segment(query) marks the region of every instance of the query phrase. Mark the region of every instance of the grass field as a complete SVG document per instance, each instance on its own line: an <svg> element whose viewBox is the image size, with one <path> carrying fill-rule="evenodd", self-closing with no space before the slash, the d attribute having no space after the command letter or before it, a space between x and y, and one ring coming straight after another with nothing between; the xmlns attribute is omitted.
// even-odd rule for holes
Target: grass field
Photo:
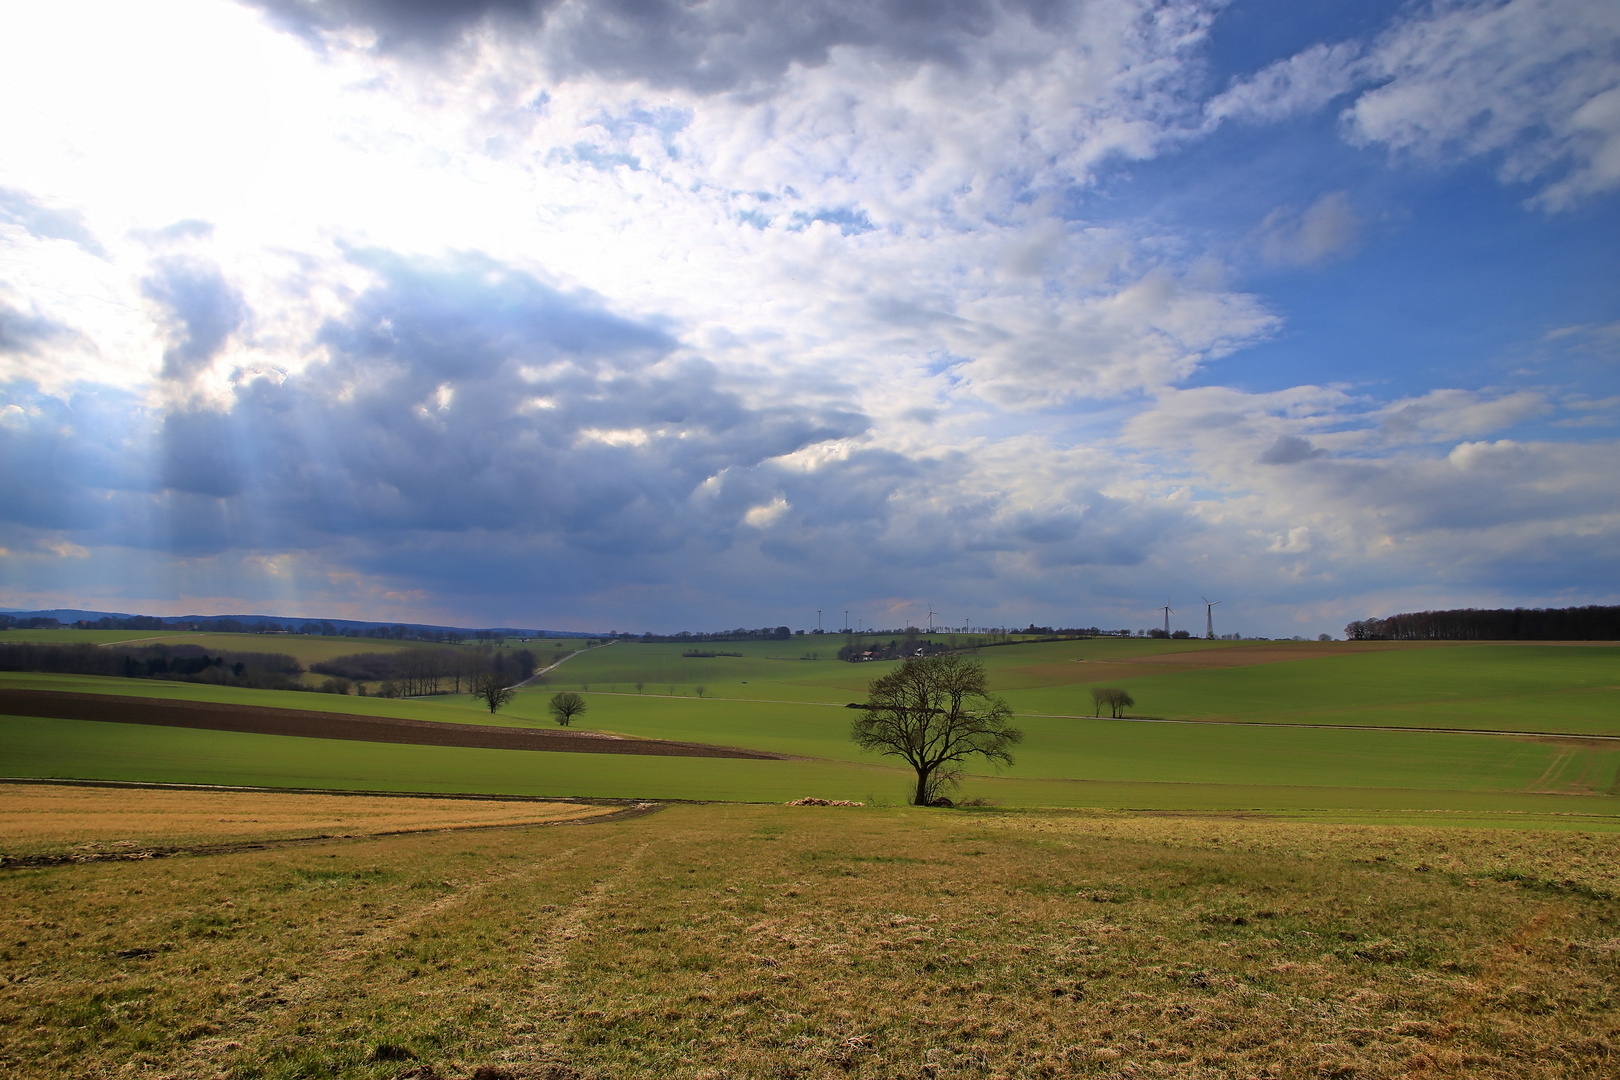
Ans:
<svg viewBox="0 0 1620 1080"><path fill-rule="evenodd" d="M1617 834L1303 824L1233 816L728 806L671 807L644 817L564 828L512 828L335 841L234 854L0 871L0 1072L9 1077L392 1078L407 1074L469 1077L480 1067L524 1078L921 1077L1611 1077L1620 1067Z"/></svg>
<svg viewBox="0 0 1620 1080"><path fill-rule="evenodd" d="M1108 639L1004 646L980 650L994 688L1013 702L1026 737L1011 771L971 775L962 794L1020 805L1437 811L1567 813L1581 819L1620 817L1620 740L1520 737L1380 727L1564 732L1577 737L1620 732L1619 650L1607 645L1401 645L1393 643L1164 642ZM494 717L468 696L397 700L246 690L157 681L0 674L0 684L520 726L550 725L545 703L554 689L584 688L590 708L576 727L627 735L748 747L812 760L781 762L684 761L677 764L578 755L575 762L507 751L437 750L18 718L0 720L0 775L531 795L780 801L801 795L884 801L903 799L906 775L887 761L860 754L847 737L851 712L839 706L864 696L865 682L893 665L827 660L841 637L713 646L741 657L685 658L683 646L620 643L580 654ZM1188 722L1118 722L1077 715L1097 683L1131 688L1142 712Z"/></svg>

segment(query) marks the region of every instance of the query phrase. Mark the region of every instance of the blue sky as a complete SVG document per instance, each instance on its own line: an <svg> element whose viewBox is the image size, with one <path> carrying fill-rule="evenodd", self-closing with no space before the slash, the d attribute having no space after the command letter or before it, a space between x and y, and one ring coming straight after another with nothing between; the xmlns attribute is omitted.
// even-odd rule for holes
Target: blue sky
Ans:
<svg viewBox="0 0 1620 1080"><path fill-rule="evenodd" d="M838 622L994 624L1153 626L1165 597L1199 631L1199 595L1222 599L1220 631L1315 635L1356 618L1424 607L1620 603L1620 8L1595 0L1340 4L1190 0L635 4L609 0L390 5L372 0L186 0L147 11L117 3L10 6L0 18L0 606L280 614L641 631Z"/></svg>

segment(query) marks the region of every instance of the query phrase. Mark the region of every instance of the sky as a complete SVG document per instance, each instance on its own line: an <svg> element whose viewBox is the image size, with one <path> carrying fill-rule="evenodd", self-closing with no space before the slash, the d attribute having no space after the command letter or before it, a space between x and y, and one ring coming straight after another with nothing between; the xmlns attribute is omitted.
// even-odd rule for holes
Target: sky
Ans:
<svg viewBox="0 0 1620 1080"><path fill-rule="evenodd" d="M1316 636L1356 619L1424 608L1620 604L1620 9L1612 0L1086 0L484 0L173 0L160 4L0 4L0 605L182 614L230 612L627 632L822 625L1162 625L1203 633L1210 600L1218 633Z"/></svg>

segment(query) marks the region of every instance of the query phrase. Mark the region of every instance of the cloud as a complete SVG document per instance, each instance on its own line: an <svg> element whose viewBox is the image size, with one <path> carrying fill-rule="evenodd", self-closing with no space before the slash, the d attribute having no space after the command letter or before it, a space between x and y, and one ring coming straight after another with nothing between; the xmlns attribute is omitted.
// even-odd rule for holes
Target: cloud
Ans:
<svg viewBox="0 0 1620 1080"><path fill-rule="evenodd" d="M1495 395L1457 389L1437 389L1419 397L1392 402L1381 411L1380 431L1391 442L1440 442L1492 433L1547 415L1552 409L1543 392L1527 390Z"/></svg>
<svg viewBox="0 0 1620 1080"><path fill-rule="evenodd" d="M0 354L38 354L42 346L72 333L67 328L51 320L35 315L25 313L0 303Z"/></svg>
<svg viewBox="0 0 1620 1080"><path fill-rule="evenodd" d="M415 0L406 4L383 0L256 0L255 5L265 10L276 25L313 38L321 31L364 29L375 34L375 46L385 52L408 47L443 48L456 42L465 33L486 20L505 20L522 22L555 5L534 0Z"/></svg>
<svg viewBox="0 0 1620 1080"><path fill-rule="evenodd" d="M1395 153L1433 162L1494 157L1503 183L1541 183L1532 202L1549 211L1565 210L1620 185L1620 10L1606 0L1436 0L1403 16L1371 42L1318 43L1233 84L1205 104L1206 130L1225 122L1273 123L1316 111L1348 93L1356 95L1340 116L1345 136L1355 146L1383 145Z"/></svg>
<svg viewBox="0 0 1620 1080"><path fill-rule="evenodd" d="M166 308L171 317L170 346L164 353L162 375L166 379L185 381L194 377L210 364L223 348L228 338L246 322L250 313L241 293L225 279L218 267L206 262L180 258L170 258L158 261L153 272L142 283L142 294Z"/></svg>
<svg viewBox="0 0 1620 1080"><path fill-rule="evenodd" d="M818 68L839 48L865 48L903 62L966 66L979 46L1011 20L1054 40L1074 33L1086 24L1085 11L1078 5L1030 0L952 0L920 6L907 0L791 2L784 0L714 0L699 5L670 0L490 0L393 4L372 0L256 0L277 24L309 37L356 28L372 35L372 46L383 53L411 48L442 51L482 32L531 36L553 75L564 79L583 75L711 94L776 83L791 66ZM1124 3L1136 19L1174 20L1178 13L1155 4Z"/></svg>
<svg viewBox="0 0 1620 1080"><path fill-rule="evenodd" d="M81 212L75 209L60 209L47 206L23 191L0 187L0 223L10 223L21 227L33 236L43 239L59 239L74 243L91 254L104 258L106 253L89 229Z"/></svg>
<svg viewBox="0 0 1620 1080"><path fill-rule="evenodd" d="M1316 111L1337 98L1356 89L1366 81L1370 66L1358 44L1346 42L1332 45L1317 44L1295 55L1274 63L1249 77L1236 79L1228 89L1207 102L1204 109L1207 126L1213 127L1225 121L1272 123Z"/></svg>
<svg viewBox="0 0 1620 1080"><path fill-rule="evenodd" d="M1382 84L1361 94L1345 113L1345 127L1353 143L1386 145L1392 150L1434 160L1491 156L1498 159L1503 182L1547 181L1534 200L1548 210L1568 209L1586 197L1620 186L1620 10L1604 0L1510 0L1504 3L1465 3L1452 0L1400 21L1377 41L1371 58Z"/></svg>
<svg viewBox="0 0 1620 1080"><path fill-rule="evenodd" d="M1352 249L1358 239L1360 222L1353 210L1347 192L1335 191L1323 195L1302 213L1280 207L1268 214L1259 228L1259 243L1262 256L1270 264L1302 266L1318 264Z"/></svg>
<svg viewBox="0 0 1620 1080"><path fill-rule="evenodd" d="M1325 452L1315 447L1306 439L1291 435L1280 435L1276 441L1261 454L1258 460L1261 464L1276 465L1293 464L1323 455Z"/></svg>

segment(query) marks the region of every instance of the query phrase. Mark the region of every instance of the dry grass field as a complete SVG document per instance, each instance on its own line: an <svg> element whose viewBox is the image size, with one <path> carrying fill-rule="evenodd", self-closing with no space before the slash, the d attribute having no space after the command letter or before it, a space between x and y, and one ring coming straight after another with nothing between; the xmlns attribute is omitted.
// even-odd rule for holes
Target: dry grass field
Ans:
<svg viewBox="0 0 1620 1080"><path fill-rule="evenodd" d="M409 834L136 862L110 862L0 871L0 1073L9 1077L469 1077L890 1077L1614 1077L1620 1070L1620 908L1615 875L1620 837L1610 833L1313 824L1237 816L735 806L680 806L568 828L523 827ZM228 817L218 805L176 796L167 814ZM292 803L273 828L295 829Z"/></svg>
<svg viewBox="0 0 1620 1080"><path fill-rule="evenodd" d="M617 807L525 800L406 798L321 794L175 790L67 785L0 784L0 861L21 856L59 855L86 860L111 853L137 857L152 850L294 839L346 837L429 830L547 823L614 813Z"/></svg>

